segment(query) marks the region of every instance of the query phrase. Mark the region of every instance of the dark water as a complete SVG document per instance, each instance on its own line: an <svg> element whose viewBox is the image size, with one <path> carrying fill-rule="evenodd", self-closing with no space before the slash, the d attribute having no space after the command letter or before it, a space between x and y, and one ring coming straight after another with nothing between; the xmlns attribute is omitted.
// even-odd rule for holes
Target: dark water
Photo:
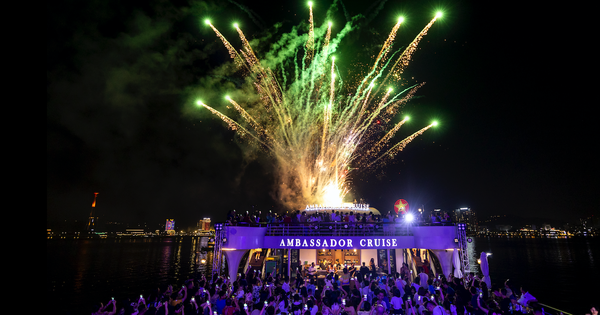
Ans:
<svg viewBox="0 0 600 315"><path fill-rule="evenodd" d="M58 240L47 240L47 282L49 301L53 301L54 314L91 314L90 307L97 302L107 303L113 296L117 301L121 298L137 298L141 294L147 297L151 291L159 286L169 284L181 284L186 280L211 270L212 252L207 253L208 264L202 264L198 255L202 253L201 237L170 237L168 238L145 238Z"/></svg>
<svg viewBox="0 0 600 315"><path fill-rule="evenodd" d="M529 292L542 303L546 304L573 314L584 314L589 313L590 306L593 302L598 307L600 299L600 238L543 239L507 238L474 238L474 251L478 256L482 251L493 253L488 259L492 283L502 283L507 279L529 286Z"/></svg>
<svg viewBox="0 0 600 315"><path fill-rule="evenodd" d="M52 305L49 309L51 314L90 314L89 307L96 302L106 302L112 298L135 298L142 294L146 296L153 288L168 284L180 284L187 279L196 277L210 268L213 254L208 253L206 266L200 263L199 254L203 254L200 237L174 237L168 238L80 240L47 240L47 292ZM493 282L502 283L507 277L519 284L527 284L532 294L544 303L574 314L586 314L589 309L588 304L598 300L600 276L600 239L519 239L475 238L471 246L473 270L477 268L476 257L483 251L493 253L489 258L490 275Z"/></svg>

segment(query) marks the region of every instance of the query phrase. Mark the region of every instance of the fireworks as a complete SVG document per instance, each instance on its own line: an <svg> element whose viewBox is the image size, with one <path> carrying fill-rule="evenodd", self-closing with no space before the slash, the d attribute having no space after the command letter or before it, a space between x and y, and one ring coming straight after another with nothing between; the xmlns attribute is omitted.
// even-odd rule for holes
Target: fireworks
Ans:
<svg viewBox="0 0 600 315"><path fill-rule="evenodd" d="M233 119L200 101L196 104L209 110L255 147L269 153L277 165L278 197L281 202L296 210L308 204L340 204L349 190L350 172L355 169L372 169L392 158L411 141L437 123L432 123L394 145L390 143L397 131L408 121L408 116L396 124L382 137L378 137L374 127L381 121L389 122L422 84L416 85L396 93L392 86L399 81L419 43L441 14L437 14L403 51L392 51L394 41L404 19L399 18L363 79L349 85L345 84L336 66L335 53L343 37L353 28L352 21L348 22L336 36L332 37L332 23L328 22L315 28L312 11L312 2L310 4L308 33L299 40L282 41L260 61L236 22L234 26L242 42L242 47L238 52L209 21L205 21L223 43L234 63L244 74L258 97L234 100L229 95L225 98L237 111L239 118Z"/></svg>

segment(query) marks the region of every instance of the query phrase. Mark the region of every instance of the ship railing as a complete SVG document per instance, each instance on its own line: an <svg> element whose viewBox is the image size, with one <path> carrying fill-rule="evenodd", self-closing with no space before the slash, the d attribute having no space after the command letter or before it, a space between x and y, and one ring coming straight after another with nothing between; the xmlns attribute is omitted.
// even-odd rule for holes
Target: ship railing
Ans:
<svg viewBox="0 0 600 315"><path fill-rule="evenodd" d="M395 231L392 231L393 226L388 224L378 223L323 222L321 223L283 223L269 224L267 230L267 236L365 236L369 235L373 236L394 235ZM410 229L405 226L403 235L410 235Z"/></svg>
<svg viewBox="0 0 600 315"><path fill-rule="evenodd" d="M267 236L412 236L412 224L399 223L395 222L370 222L366 223L360 222L308 222L304 223L275 223L267 224ZM443 225L453 225L450 222Z"/></svg>
<svg viewBox="0 0 600 315"><path fill-rule="evenodd" d="M304 225L308 224L312 225L317 224L325 224L338 223L336 224L349 223L347 222L299 222L289 223L279 222L275 223L263 222L254 222L250 223L241 221L232 223L228 221L221 223L225 226L236 226L259 227L266 227L273 224L276 225L281 225L285 224L292 225ZM422 222L418 222L410 223L411 226L452 226L456 225L455 223L450 221L438 222ZM382 222L367 222L367 224L401 224L406 225L405 223L395 222ZM355 222L356 224L360 224L362 222ZM353 225L354 223L349 222Z"/></svg>
<svg viewBox="0 0 600 315"><path fill-rule="evenodd" d="M524 306L520 304L511 304L511 313L524 315L529 314L536 314L536 313L544 315L574 315L570 313L539 302L536 300L528 301L527 305Z"/></svg>
<svg viewBox="0 0 600 315"><path fill-rule="evenodd" d="M550 306L545 304L539 303L537 304L540 306L541 306L543 314L552 315L572 315L572 314L567 312Z"/></svg>
<svg viewBox="0 0 600 315"><path fill-rule="evenodd" d="M319 222L281 223L255 222L257 223L239 222L235 223L225 222L224 226L267 227L267 236L408 236L412 235L412 226L455 226L456 224L452 222L436 222L432 223L426 222L418 222L409 224L401 222Z"/></svg>

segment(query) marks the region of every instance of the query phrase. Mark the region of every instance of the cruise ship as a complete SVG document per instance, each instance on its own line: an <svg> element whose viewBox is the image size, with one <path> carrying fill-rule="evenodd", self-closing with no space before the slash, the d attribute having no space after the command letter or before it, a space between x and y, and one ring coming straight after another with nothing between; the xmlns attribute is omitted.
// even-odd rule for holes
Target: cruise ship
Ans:
<svg viewBox="0 0 600 315"><path fill-rule="evenodd" d="M337 270L353 264L357 269L364 264L368 267L373 266L384 275L399 271L405 262L415 278L424 263L435 276L442 274L448 277L455 270L460 270L462 274L470 272L465 223L437 222L431 223L417 222L409 216L402 216L391 222L323 222L235 224L215 223L215 240L213 264L213 274L221 275L222 271L234 280L240 270L247 270L251 268L260 273L284 274L294 278L296 270L305 270L314 263L320 278L332 270ZM381 215L378 210L366 204L352 204L334 207L311 205L302 210L308 215L316 213L352 213L361 215Z"/></svg>

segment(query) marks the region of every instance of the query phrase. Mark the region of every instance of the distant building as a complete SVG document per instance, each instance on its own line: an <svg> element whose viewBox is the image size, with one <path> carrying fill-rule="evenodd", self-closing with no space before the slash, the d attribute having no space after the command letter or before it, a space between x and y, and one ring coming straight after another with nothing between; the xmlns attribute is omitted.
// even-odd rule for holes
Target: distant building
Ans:
<svg viewBox="0 0 600 315"><path fill-rule="evenodd" d="M175 233L175 223L174 219L167 219L166 222L165 228L165 232L170 235L174 235Z"/></svg>
<svg viewBox="0 0 600 315"><path fill-rule="evenodd" d="M209 231L210 229L211 223L211 219L209 218L204 218L201 220L199 220L198 225L199 230L204 231Z"/></svg>
<svg viewBox="0 0 600 315"><path fill-rule="evenodd" d="M454 222L463 223L467 223L467 234L475 234L478 230L478 226L475 212L469 208L465 207L463 208L459 208L454 211Z"/></svg>

